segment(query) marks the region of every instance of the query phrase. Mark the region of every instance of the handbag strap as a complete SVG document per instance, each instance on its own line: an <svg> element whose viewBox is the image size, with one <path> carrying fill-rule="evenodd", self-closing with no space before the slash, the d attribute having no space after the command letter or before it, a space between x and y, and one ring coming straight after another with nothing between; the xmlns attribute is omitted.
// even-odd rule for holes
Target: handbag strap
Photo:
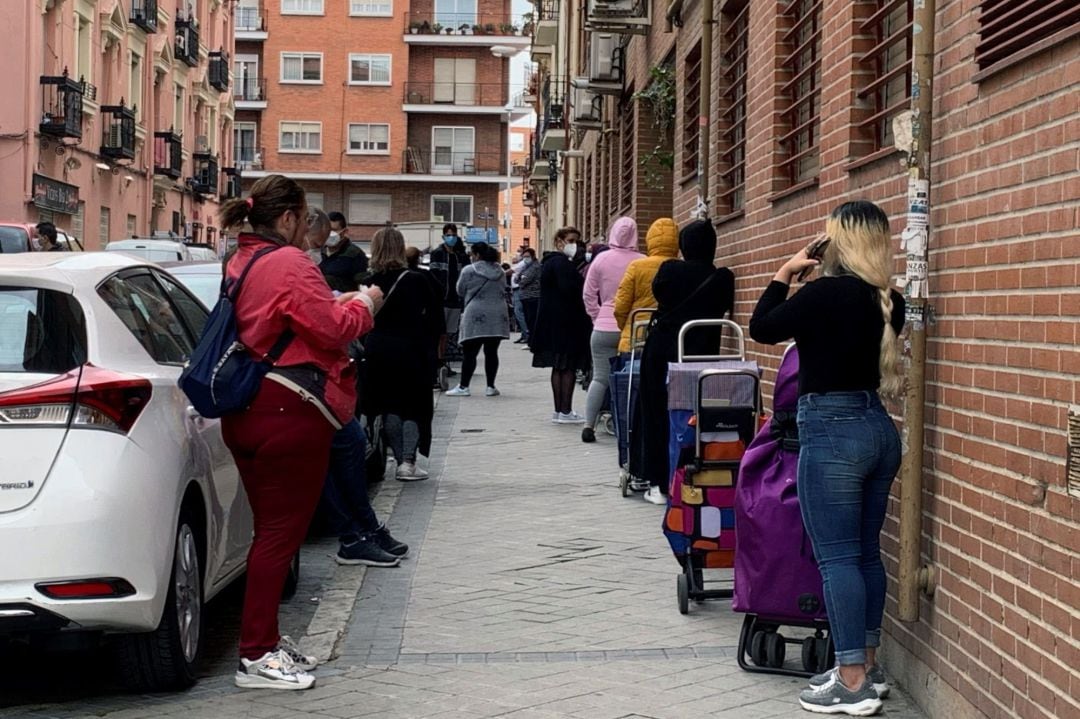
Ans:
<svg viewBox="0 0 1080 719"><path fill-rule="evenodd" d="M243 284L256 261L264 256L281 248L284 245L277 245L258 250L247 263L236 281L230 285L227 278L227 267L222 280L222 296L228 298L234 305L238 297ZM293 330L287 327L262 358L262 362L271 366L275 365L295 337ZM230 287L232 291L231 297L229 293Z"/></svg>

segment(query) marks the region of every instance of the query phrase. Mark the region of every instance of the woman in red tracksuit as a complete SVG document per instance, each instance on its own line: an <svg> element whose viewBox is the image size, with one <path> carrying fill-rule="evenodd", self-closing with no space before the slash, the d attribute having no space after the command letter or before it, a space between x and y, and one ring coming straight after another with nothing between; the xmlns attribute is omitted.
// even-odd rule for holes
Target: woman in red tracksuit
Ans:
<svg viewBox="0 0 1080 719"><path fill-rule="evenodd" d="M293 336L247 410L222 418L223 437L234 457L254 515L254 539L249 552L240 639L240 662L234 682L246 688L305 689L314 684L315 657L305 656L291 639L278 635L278 606L291 559L300 547L317 504L327 471L331 442L337 427L352 418L356 403L355 382L347 348L350 342L371 330L380 290L334 296L322 275L303 249L308 213L304 191L296 182L277 174L256 181L249 198L228 201L221 211L221 225L231 228L249 224L253 231L239 234L237 252L227 261L226 276L235 281L259 250L277 248L254 261L234 305L240 340L253 354L262 358L288 329Z"/></svg>

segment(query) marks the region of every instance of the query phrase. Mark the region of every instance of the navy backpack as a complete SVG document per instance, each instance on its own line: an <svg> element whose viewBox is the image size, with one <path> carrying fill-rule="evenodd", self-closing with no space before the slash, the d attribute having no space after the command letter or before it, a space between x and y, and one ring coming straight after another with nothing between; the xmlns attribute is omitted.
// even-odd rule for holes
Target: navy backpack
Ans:
<svg viewBox="0 0 1080 719"><path fill-rule="evenodd" d="M295 335L287 328L262 359L255 359L240 341L235 314L235 304L248 273L257 260L281 247L276 246L258 250L234 283L223 276L220 298L209 317L193 354L181 373L178 384L201 416L211 419L246 409L257 394L263 378L285 350Z"/></svg>

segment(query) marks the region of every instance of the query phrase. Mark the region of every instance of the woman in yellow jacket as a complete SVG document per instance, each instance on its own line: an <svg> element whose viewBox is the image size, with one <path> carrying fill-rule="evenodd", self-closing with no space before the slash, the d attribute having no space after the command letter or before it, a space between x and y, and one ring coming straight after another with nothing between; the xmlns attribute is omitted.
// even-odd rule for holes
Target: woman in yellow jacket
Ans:
<svg viewBox="0 0 1080 719"><path fill-rule="evenodd" d="M614 315L622 334L618 349L619 353L629 353L631 348L631 329L628 319L634 309L655 307L657 303L653 295L652 286L653 280L664 261L677 258L679 252L678 239L678 227L672 218L660 218L653 222L648 231L646 239L647 256L630 263L620 284L615 298Z"/></svg>

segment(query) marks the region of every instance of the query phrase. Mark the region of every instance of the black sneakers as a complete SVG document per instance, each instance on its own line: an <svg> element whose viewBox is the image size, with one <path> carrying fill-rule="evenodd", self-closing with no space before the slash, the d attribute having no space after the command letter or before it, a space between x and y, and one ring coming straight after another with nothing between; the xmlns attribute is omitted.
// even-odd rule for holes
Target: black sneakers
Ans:
<svg viewBox="0 0 1080 719"><path fill-rule="evenodd" d="M401 558L390 553L381 547L374 534L361 537L350 543L341 542L336 558L337 563L341 565L363 565L377 567L394 567L400 564Z"/></svg>
<svg viewBox="0 0 1080 719"><path fill-rule="evenodd" d="M393 538L388 529L384 523L374 534L374 538L379 547L386 552L397 557L402 558L407 557L409 550L408 545Z"/></svg>

